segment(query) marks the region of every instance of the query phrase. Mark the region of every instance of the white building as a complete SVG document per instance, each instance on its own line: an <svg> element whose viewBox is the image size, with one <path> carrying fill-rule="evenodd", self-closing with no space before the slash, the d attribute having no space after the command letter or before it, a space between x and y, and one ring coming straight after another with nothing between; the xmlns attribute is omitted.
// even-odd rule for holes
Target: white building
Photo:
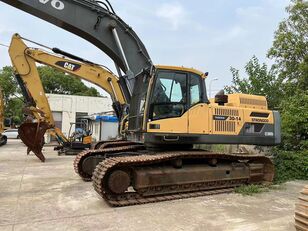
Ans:
<svg viewBox="0 0 308 231"><path fill-rule="evenodd" d="M110 98L104 97L96 97L78 96L68 95L50 94L46 94L53 114L56 126L61 129L64 135L68 137L71 123L76 123L82 117L89 115L97 114L113 110L112 107L112 102ZM75 128L73 126L71 132L73 132ZM100 137L93 137L98 140Z"/></svg>

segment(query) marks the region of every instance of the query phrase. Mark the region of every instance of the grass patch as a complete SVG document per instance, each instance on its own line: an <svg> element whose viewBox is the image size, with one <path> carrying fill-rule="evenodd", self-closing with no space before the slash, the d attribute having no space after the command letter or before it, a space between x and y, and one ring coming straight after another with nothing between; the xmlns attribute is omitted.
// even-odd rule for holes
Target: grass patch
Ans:
<svg viewBox="0 0 308 231"><path fill-rule="evenodd" d="M235 188L235 193L237 193L246 196L251 196L255 194L267 192L277 190L284 190L286 189L285 185L279 184L274 184L272 185L243 185L239 187Z"/></svg>
<svg viewBox="0 0 308 231"><path fill-rule="evenodd" d="M256 194L269 191L269 188L261 185L243 185L241 186L240 186L236 188L235 187L235 192L246 196L250 196Z"/></svg>

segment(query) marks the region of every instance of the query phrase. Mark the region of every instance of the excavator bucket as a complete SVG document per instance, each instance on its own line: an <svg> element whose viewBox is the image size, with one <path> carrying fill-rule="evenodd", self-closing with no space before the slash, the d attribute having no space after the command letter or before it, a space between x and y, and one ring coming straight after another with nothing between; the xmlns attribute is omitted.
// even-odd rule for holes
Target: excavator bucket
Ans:
<svg viewBox="0 0 308 231"><path fill-rule="evenodd" d="M44 144L44 135L47 129L49 129L48 123L44 122L40 122L42 123L24 123L20 126L18 130L19 136L20 138L23 142L28 148L28 154L31 150L43 163L45 161L45 157L42 153L42 149Z"/></svg>

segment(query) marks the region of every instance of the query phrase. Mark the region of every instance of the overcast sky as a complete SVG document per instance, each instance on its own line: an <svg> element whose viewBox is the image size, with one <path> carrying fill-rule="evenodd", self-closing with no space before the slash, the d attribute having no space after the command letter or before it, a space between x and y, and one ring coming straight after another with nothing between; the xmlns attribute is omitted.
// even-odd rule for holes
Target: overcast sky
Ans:
<svg viewBox="0 0 308 231"><path fill-rule="evenodd" d="M231 82L230 65L241 70L251 57L255 54L263 62L269 62L266 58L267 50L271 47L274 34L279 22L286 17L285 7L289 4L290 0L194 0L190 1L184 0L171 1L163 0L150 1L142 0L110 0L117 14L133 28L144 43L152 59L155 64L176 65L196 68L202 71L208 71L210 75L208 81L217 77L219 79L212 84L213 93ZM12 33L18 33L25 37L52 47L57 47L74 54L98 63L104 64L114 70L113 62L97 48L86 41L72 34L35 17L0 2L0 43L9 44ZM0 67L11 64L6 49L0 45Z"/></svg>

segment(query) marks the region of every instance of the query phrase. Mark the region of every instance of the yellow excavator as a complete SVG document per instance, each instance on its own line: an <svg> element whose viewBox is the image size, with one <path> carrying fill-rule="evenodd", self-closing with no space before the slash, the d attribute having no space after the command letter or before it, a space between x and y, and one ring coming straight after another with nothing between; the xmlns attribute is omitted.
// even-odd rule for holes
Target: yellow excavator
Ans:
<svg viewBox="0 0 308 231"><path fill-rule="evenodd" d="M22 90L28 104L26 108L26 114L34 116L35 120L27 120L20 126L19 131L20 136L23 141L41 160L46 160L41 152L43 145L43 136L46 130L49 129L49 133L55 137L61 145L56 148L63 152L71 152L85 149L90 147L92 140L90 135L83 137L82 142L73 142L70 138L66 138L59 128L55 127L54 119L37 70L36 63L43 64L54 68L60 71L70 74L75 77L91 82L109 93L113 100L123 105L125 102L117 81L118 77L113 74L107 67L95 64L76 56L63 51L57 48L53 48L48 51L41 49L28 47L25 43L20 35L14 34L9 49L9 53L14 69L16 78ZM96 142L94 149L98 148L106 142ZM39 126L40 136L36 135ZM30 137L37 137L34 140ZM122 135L125 132L121 131ZM116 112L116 106L114 106ZM37 43L35 44L42 45Z"/></svg>
<svg viewBox="0 0 308 231"><path fill-rule="evenodd" d="M222 91L211 100L207 98L205 83L207 74L190 68L154 65L144 45L133 29L118 16L108 1L80 0L37 1L21 0L12 1L2 0L4 2L52 23L89 41L107 54L115 62L119 78L110 77L114 88L121 89L114 103L118 116L126 130L122 140L106 142L99 149L84 151L77 155L74 164L75 171L85 180L93 180L93 186L97 193L112 206L123 206L192 197L232 191L233 188L245 184L256 184L273 181L274 167L269 158L257 155L215 153L194 148L194 144L229 144L276 145L280 143L280 112L268 110L266 98L262 96L239 94L226 94ZM121 95L125 103L120 102Z"/></svg>
<svg viewBox="0 0 308 231"><path fill-rule="evenodd" d="M7 136L1 133L5 132L4 131L5 126L4 123L4 118L5 120L4 113L4 101L3 92L1 88L0 89L0 146L5 145L7 142Z"/></svg>
<svg viewBox="0 0 308 231"><path fill-rule="evenodd" d="M124 140L101 143L100 149L91 151L84 151L77 156L75 162L75 169L86 181L90 178L94 169L99 162L109 156L128 160L133 157L138 161L142 159L156 163L155 158L166 159L164 164L157 169L153 169L149 176L139 168L140 172L135 172L139 184L145 184L149 180L157 181L165 171L180 179L186 174L195 174L196 179L200 173L200 180L213 175L208 184L218 177L223 177L233 186L246 182L272 181L273 173L272 164L267 158L258 156L243 156L216 154L198 150L193 150L189 142L178 142L181 132L187 132L186 128L188 119L190 119L190 126L186 138L197 138L196 133L203 133L206 139L225 138L241 139L247 143L275 143L275 127L274 120L278 118L277 112L268 111L265 97L239 94L229 95L217 95L214 101L200 102L204 96L204 80L206 75L198 71L181 67L172 67L156 66L160 74L154 85L152 100L154 104L148 126L149 134L158 136L156 130L161 130L165 143L159 141L161 147L155 145L155 139L146 146L139 142ZM53 48L59 55L38 49L27 47L20 36L15 34L12 39L9 51L16 73L16 77L21 79L35 101L36 108L29 107L37 122L31 121L22 125L20 134L30 145L35 143L26 137L32 137L39 131L43 132L43 128L50 128L52 121L49 105L45 96L36 67L35 62L45 64L92 82L103 88L111 95L114 102L119 102L119 109L126 104L125 97L118 82L118 77L98 65L64 52L59 49ZM124 180L128 173L118 169L111 179L120 180L121 186L110 182L110 187L115 191L127 184ZM190 103L192 108L186 112L184 106L187 99ZM122 126L121 133L129 133L127 124ZM219 192L229 190L229 186L224 184ZM203 121L197 118L213 118L208 121ZM188 74L192 79L187 86ZM182 172L184 162L188 167ZM248 139L253 141L245 141L244 137L245 133ZM202 139L191 143L203 143ZM265 134L265 132L271 133L274 140L270 140L271 134ZM124 119L127 115L117 115ZM233 143L227 140L220 143ZM190 98L182 93L186 91ZM164 130L169 130L169 134L165 134ZM177 102L167 102L172 99ZM156 194L157 200L162 200ZM30 135L25 133L34 132ZM210 141L206 143L217 143ZM168 162L170 166L165 166ZM162 147L164 151L159 150Z"/></svg>
<svg viewBox="0 0 308 231"><path fill-rule="evenodd" d="M38 49L32 49L26 46L21 37L17 34L14 34L11 44L9 48L9 52L15 73L15 77L21 89L26 102L24 110L26 117L25 122L18 128L19 136L28 148L28 152L33 151L40 160L44 162L45 158L41 151L44 143L44 134L48 128L50 134L56 138L60 145L56 149L65 153L79 152L84 149L91 148L92 141L92 137L90 133L83 136L80 142L75 140L74 137L66 137L59 128L55 127L54 119L36 66L36 62L52 66L52 64L65 65L66 59L48 53ZM61 70L69 71L64 67L56 66Z"/></svg>

